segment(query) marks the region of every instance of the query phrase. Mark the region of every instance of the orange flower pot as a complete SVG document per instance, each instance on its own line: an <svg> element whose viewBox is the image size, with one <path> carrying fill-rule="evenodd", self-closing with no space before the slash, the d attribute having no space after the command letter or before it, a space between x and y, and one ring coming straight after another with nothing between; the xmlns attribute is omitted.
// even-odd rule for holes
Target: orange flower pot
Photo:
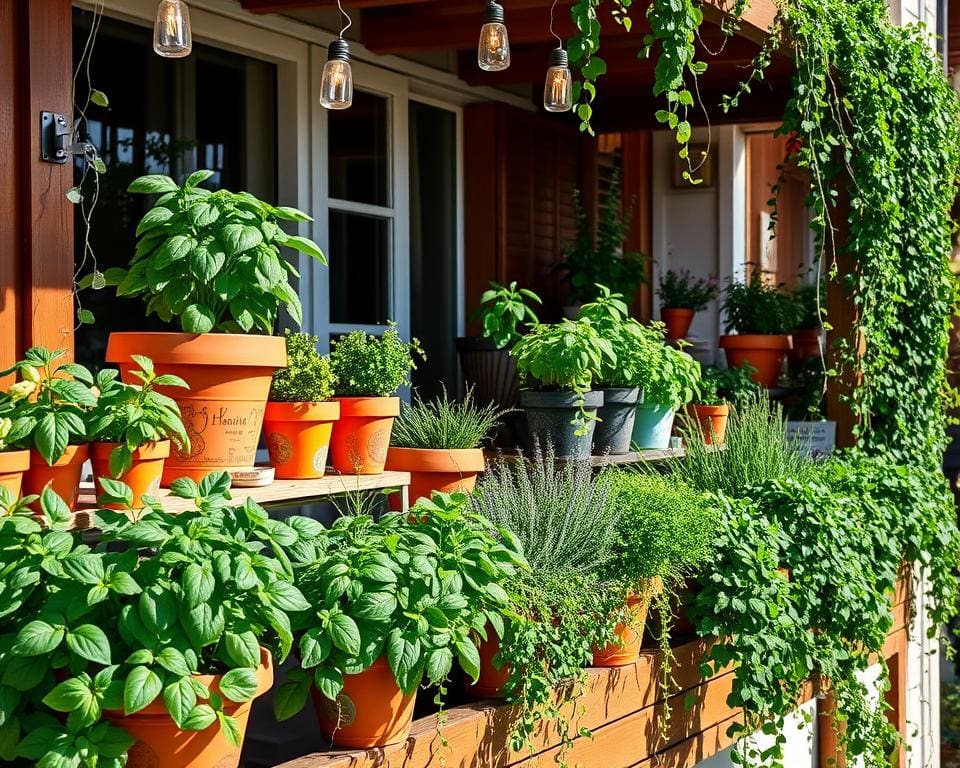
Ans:
<svg viewBox="0 0 960 768"><path fill-rule="evenodd" d="M630 595L625 602L631 619L629 623L616 625L615 633L621 642L612 643L602 648L594 648L593 653L593 667L614 667L632 664L639 660L640 652L651 596L647 595Z"/></svg>
<svg viewBox="0 0 960 768"><path fill-rule="evenodd" d="M376 475L384 471L393 424L400 411L400 400L396 397L344 397L333 399L340 404L340 419L334 423L331 438L331 459L333 467L342 474Z"/></svg>
<svg viewBox="0 0 960 768"><path fill-rule="evenodd" d="M23 495L40 495L48 485L61 497L71 510L76 510L83 464L88 458L89 450L87 445L74 446L68 446L63 456L51 466L35 449L31 449L29 458L30 464L23 477Z"/></svg>
<svg viewBox="0 0 960 768"><path fill-rule="evenodd" d="M177 402L191 442L189 455L175 448L166 463L161 482L165 487L179 477L190 477L198 481L211 472L244 470L253 467L274 369L286 367L286 346L283 337L230 334L146 333L111 333L105 359L119 365L124 381L135 382L131 375L134 365L130 356L136 354L150 357L158 374L175 374L185 380L191 389L159 387L159 391Z"/></svg>
<svg viewBox="0 0 960 768"><path fill-rule="evenodd" d="M773 388L777 386L782 365L787 353L792 347L791 337L787 335L771 335L745 334L720 336L720 347L725 350L728 367L737 368L746 363L755 369L752 378L755 383L768 388Z"/></svg>
<svg viewBox="0 0 960 768"><path fill-rule="evenodd" d="M91 444L91 456L95 486L98 498L102 492L100 478L105 477L118 480L129 486L133 492L134 507L139 508L145 506L142 496L156 496L159 490L165 462L171 451L171 440L165 440L143 445L134 452L132 467L117 479L110 474L109 460L111 453L120 444L114 443L98 442ZM106 505L113 509L122 509L121 505Z"/></svg>
<svg viewBox="0 0 960 768"><path fill-rule="evenodd" d="M391 446L387 452L386 470L411 472L409 494L411 503L422 497L430 498L433 492L452 493L456 492L471 493L475 488L478 474L485 470L485 458L482 449L423 449L403 448ZM391 496L391 508L399 510L399 493Z"/></svg>
<svg viewBox="0 0 960 768"><path fill-rule="evenodd" d="M725 440L725 433L731 407L727 404L715 405L689 404L687 408L688 416L697 423L704 443L708 445L723 445Z"/></svg>
<svg viewBox="0 0 960 768"><path fill-rule="evenodd" d="M821 335L819 329L799 329L792 332L793 347L788 353L789 360L794 363L798 363L809 359L821 357Z"/></svg>
<svg viewBox="0 0 960 768"><path fill-rule="evenodd" d="M338 747L363 748L387 746L405 741L411 729L416 694L405 695L400 689L385 657L380 657L370 668L358 675L345 675L343 689L335 702L328 699L315 689L312 694L322 733L327 740Z"/></svg>
<svg viewBox="0 0 960 768"><path fill-rule="evenodd" d="M472 696L478 698L504 698L511 671L509 665L504 664L498 668L499 661L497 657L500 652L500 640L491 627L487 626L487 633L488 639L480 642L478 648L480 659L480 672L476 683L471 683L468 678L467 692Z"/></svg>
<svg viewBox="0 0 960 768"><path fill-rule="evenodd" d="M333 425L340 418L340 405L336 402L305 403L267 402L264 422L264 434L270 457L278 479L302 479L321 478L325 474Z"/></svg>
<svg viewBox="0 0 960 768"><path fill-rule="evenodd" d="M11 495L12 499L20 498L23 482L23 476L30 466L30 450L19 450L17 451L9 451L0 453L0 487L4 488Z"/></svg>
<svg viewBox="0 0 960 768"><path fill-rule="evenodd" d="M126 730L137 742L129 752L127 766L157 768L238 768L242 753L225 739L217 723L201 732L180 730L170 716L161 696L149 706L136 714L127 716L115 711L105 711L104 716L113 724ZM274 678L273 663L270 653L261 648L261 664L256 673L258 686L255 698L263 695L272 687ZM246 732L252 703L235 704L224 700L224 711L236 719L242 738ZM220 676L207 675L196 678L216 693Z"/></svg>
<svg viewBox="0 0 960 768"><path fill-rule="evenodd" d="M665 325L669 338L676 340L686 339L689 334L690 328L696 313L695 310L686 308L663 308L661 311L661 319Z"/></svg>

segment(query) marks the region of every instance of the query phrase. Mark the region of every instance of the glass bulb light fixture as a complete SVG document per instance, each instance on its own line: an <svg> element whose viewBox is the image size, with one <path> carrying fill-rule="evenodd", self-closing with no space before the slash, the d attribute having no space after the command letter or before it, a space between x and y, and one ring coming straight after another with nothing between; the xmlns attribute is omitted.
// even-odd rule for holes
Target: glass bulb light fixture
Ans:
<svg viewBox="0 0 960 768"><path fill-rule="evenodd" d="M192 36L190 22L189 8L184 0L161 0L158 6L154 29L154 52L160 56L167 58L182 58L188 56L192 50Z"/></svg>
<svg viewBox="0 0 960 768"><path fill-rule="evenodd" d="M573 80L571 71L569 67L569 58L566 50L559 48L551 52L544 92L544 108L549 112L559 113L570 111L572 107Z"/></svg>
<svg viewBox="0 0 960 768"><path fill-rule="evenodd" d="M320 100L323 107L333 110L343 110L352 106L353 98L353 81L349 50L349 44L344 39L338 39L331 42L328 49L328 60L324 67L322 75Z"/></svg>
<svg viewBox="0 0 960 768"><path fill-rule="evenodd" d="M510 65L510 45L503 6L493 0L489 0L486 7L478 48L478 63L481 70L493 72L506 70Z"/></svg>

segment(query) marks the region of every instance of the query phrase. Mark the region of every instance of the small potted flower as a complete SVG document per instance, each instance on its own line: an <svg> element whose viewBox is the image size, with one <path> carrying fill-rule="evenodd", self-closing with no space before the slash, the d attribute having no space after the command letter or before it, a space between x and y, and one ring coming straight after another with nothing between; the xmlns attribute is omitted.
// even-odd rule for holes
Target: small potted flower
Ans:
<svg viewBox="0 0 960 768"><path fill-rule="evenodd" d="M688 269L678 271L668 270L661 276L657 291L661 307L661 318L666 327L668 336L672 339L678 340L687 338L695 314L705 309L718 295L718 288L716 280L713 276L706 278L694 278Z"/></svg>
<svg viewBox="0 0 960 768"><path fill-rule="evenodd" d="M698 388L693 400L687 407L687 414L695 436L708 445L723 445L731 404L736 405L757 397L759 387L752 380L753 369L748 366L738 368L721 369L713 367L704 368Z"/></svg>
<svg viewBox="0 0 960 768"><path fill-rule="evenodd" d="M796 304L781 286L767 285L758 271L754 271L747 282L731 281L725 290L723 308L726 315L726 330L736 334L720 336L720 347L725 350L728 367L735 368L748 364L754 368L753 381L768 388L776 387L786 355L792 344L790 332L797 324Z"/></svg>
<svg viewBox="0 0 960 768"><path fill-rule="evenodd" d="M340 404L331 401L335 381L329 358L320 355L317 349L318 339L315 335L286 331L287 367L275 371L264 420L264 433L272 464L278 479L302 479L321 478L325 474L333 425L340 417Z"/></svg>
<svg viewBox="0 0 960 768"><path fill-rule="evenodd" d="M595 378L604 364L616 365L616 355L612 345L588 319L574 320L565 319L560 324L540 324L519 341L512 350L524 387L520 394L520 404L527 416L530 446L552 444L560 457L586 458L591 455L598 408L603 405L603 392L591 391Z"/></svg>
<svg viewBox="0 0 960 768"><path fill-rule="evenodd" d="M136 354L131 360L139 367L130 373L141 384L127 384L119 380L119 370L102 369L95 378L99 395L96 406L87 413L87 437L91 442L90 451L97 494L103 491L101 478L108 478L122 482L131 488L135 507L146 506L146 496L155 496L160 487L166 460L171 450L171 440L176 441L181 450L189 450L189 440L177 406L173 400L157 391L157 387L186 388L186 382L171 374L156 375L151 359Z"/></svg>
<svg viewBox="0 0 960 768"><path fill-rule="evenodd" d="M415 365L414 355L423 355L417 339L407 344L400 337L395 326L391 326L380 336L369 335L361 331L352 332L343 338L332 342L333 348L330 356L332 371L335 378L335 401L340 405L340 419L334 423L331 438L331 458L333 467L342 474L379 474L383 473L395 416L399 415L400 401L396 394L402 386L408 385L408 378Z"/></svg>

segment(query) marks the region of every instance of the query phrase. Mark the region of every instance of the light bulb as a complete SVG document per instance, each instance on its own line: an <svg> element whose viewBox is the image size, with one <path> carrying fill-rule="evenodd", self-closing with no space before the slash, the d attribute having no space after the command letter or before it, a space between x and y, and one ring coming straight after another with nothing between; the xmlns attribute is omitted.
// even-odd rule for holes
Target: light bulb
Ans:
<svg viewBox="0 0 960 768"><path fill-rule="evenodd" d="M546 78L544 93L544 108L549 112L566 112L572 110L572 92L573 88L572 75L569 65L568 53L563 49L555 49L551 54L549 67Z"/></svg>
<svg viewBox="0 0 960 768"><path fill-rule="evenodd" d="M478 47L478 63L480 68L486 71L499 71L506 70L510 65L510 48L508 32L504 22L505 18L503 7L494 0L489 0L486 9Z"/></svg>
<svg viewBox="0 0 960 768"><path fill-rule="evenodd" d="M347 109L352 106L353 96L353 81L349 53L349 44L344 40L338 39L331 42L328 49L328 60L325 65L322 76L320 101L322 106L328 109L337 110Z"/></svg>
<svg viewBox="0 0 960 768"><path fill-rule="evenodd" d="M181 0L161 0L158 6L154 30L154 50L158 55L168 58L180 58L188 56L192 50L192 36L190 22L189 9L186 3Z"/></svg>

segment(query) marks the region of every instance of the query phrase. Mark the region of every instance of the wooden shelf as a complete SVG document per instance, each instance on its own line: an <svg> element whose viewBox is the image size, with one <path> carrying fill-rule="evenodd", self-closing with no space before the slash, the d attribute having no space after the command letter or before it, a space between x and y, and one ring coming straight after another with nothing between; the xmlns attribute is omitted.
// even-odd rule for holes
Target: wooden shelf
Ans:
<svg viewBox="0 0 960 768"><path fill-rule="evenodd" d="M330 474L320 479L302 480L277 480L268 486L253 488L234 487L230 493L238 506L248 497L265 507L271 508L302 505L353 492L397 488L406 495L406 490L410 483L410 473L390 471L377 475L346 475ZM91 527L91 512L97 508L92 482L82 485L78 508L74 520L74 527L82 529ZM166 511L174 513L187 511L194 507L192 500L173 497L168 489L162 489L157 495L163 503Z"/></svg>
<svg viewBox="0 0 960 768"><path fill-rule="evenodd" d="M656 463L681 459L686 455L683 449L669 449L665 450L653 450L633 451L623 454L609 454L592 456L590 460L593 466L599 467L615 465L625 465L649 463ZM524 454L517 451L486 451L486 457L487 461L494 461L500 458L513 461L522 459Z"/></svg>

